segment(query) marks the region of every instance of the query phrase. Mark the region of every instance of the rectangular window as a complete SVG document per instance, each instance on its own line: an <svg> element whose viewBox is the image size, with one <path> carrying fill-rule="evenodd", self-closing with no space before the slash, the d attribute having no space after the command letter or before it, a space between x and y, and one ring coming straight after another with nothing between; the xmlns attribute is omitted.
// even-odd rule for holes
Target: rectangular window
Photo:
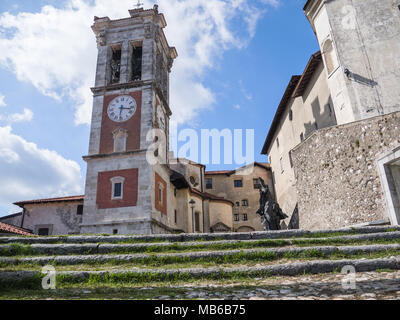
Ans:
<svg viewBox="0 0 400 320"><path fill-rule="evenodd" d="M195 230L196 232L200 232L200 214L201 213L197 212L195 214Z"/></svg>
<svg viewBox="0 0 400 320"><path fill-rule="evenodd" d="M290 150L289 153L289 155L290 165L292 169L293 167L292 154Z"/></svg>
<svg viewBox="0 0 400 320"><path fill-rule="evenodd" d="M244 221L248 221L248 215L247 214L243 214L242 219Z"/></svg>
<svg viewBox="0 0 400 320"><path fill-rule="evenodd" d="M121 49L120 47L118 48L112 48L112 51L110 65L111 72L110 79L110 83L118 83L120 82L120 78L121 58Z"/></svg>
<svg viewBox="0 0 400 320"><path fill-rule="evenodd" d="M177 210L174 210L174 223L177 224L178 219L177 214Z"/></svg>
<svg viewBox="0 0 400 320"><path fill-rule="evenodd" d="M281 172L282 174L284 172L283 159L284 158L280 158L280 162Z"/></svg>
<svg viewBox="0 0 400 320"><path fill-rule="evenodd" d="M142 78L142 46L137 45L133 45L132 48L131 67L132 68L131 73L131 80L134 81L140 81Z"/></svg>
<svg viewBox="0 0 400 320"><path fill-rule="evenodd" d="M293 119L293 112L291 109L289 112L289 120L292 121Z"/></svg>
<svg viewBox="0 0 400 320"><path fill-rule="evenodd" d="M115 183L114 186L114 198L121 198L122 196L122 183Z"/></svg>
<svg viewBox="0 0 400 320"><path fill-rule="evenodd" d="M249 204L247 199L243 200L242 201L242 206L248 206Z"/></svg>
<svg viewBox="0 0 400 320"><path fill-rule="evenodd" d="M206 189L211 189L213 188L212 179L213 178L206 178Z"/></svg>
<svg viewBox="0 0 400 320"><path fill-rule="evenodd" d="M301 142L304 141L304 134L302 133L301 132L300 137Z"/></svg>
<svg viewBox="0 0 400 320"><path fill-rule="evenodd" d="M261 183L260 185L259 179L253 179L253 185L254 189L260 189L261 187Z"/></svg>
<svg viewBox="0 0 400 320"><path fill-rule="evenodd" d="M279 138L276 138L277 147L281 146L280 145L279 140Z"/></svg>
<svg viewBox="0 0 400 320"><path fill-rule="evenodd" d="M239 188L243 187L243 181L241 180L234 180L234 186L235 188Z"/></svg>
<svg viewBox="0 0 400 320"><path fill-rule="evenodd" d="M234 221L237 222L239 221L239 214L234 214Z"/></svg>
<svg viewBox="0 0 400 320"><path fill-rule="evenodd" d="M82 215L83 213L83 205L78 205L77 208L77 215Z"/></svg>
<svg viewBox="0 0 400 320"><path fill-rule="evenodd" d="M113 232L114 235L118 234L118 229L114 229Z"/></svg>
<svg viewBox="0 0 400 320"><path fill-rule="evenodd" d="M162 196L163 192L162 188L160 186L158 190L159 194L159 203L162 204L163 202Z"/></svg>

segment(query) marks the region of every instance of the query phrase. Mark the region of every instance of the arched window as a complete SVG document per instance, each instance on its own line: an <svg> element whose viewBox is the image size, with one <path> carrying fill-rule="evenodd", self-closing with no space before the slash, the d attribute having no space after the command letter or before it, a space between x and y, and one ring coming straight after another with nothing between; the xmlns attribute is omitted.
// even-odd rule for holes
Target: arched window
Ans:
<svg viewBox="0 0 400 320"><path fill-rule="evenodd" d="M336 58L335 57L333 44L331 40L332 39L328 39L324 42L323 47L323 53L326 69L329 76L336 68L337 66Z"/></svg>

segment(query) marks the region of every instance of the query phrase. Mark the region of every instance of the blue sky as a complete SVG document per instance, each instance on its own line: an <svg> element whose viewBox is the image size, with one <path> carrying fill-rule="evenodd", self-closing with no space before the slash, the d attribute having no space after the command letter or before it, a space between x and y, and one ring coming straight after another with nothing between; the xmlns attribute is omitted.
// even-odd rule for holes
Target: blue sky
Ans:
<svg viewBox="0 0 400 320"><path fill-rule="evenodd" d="M93 84L96 59L95 39L90 29L94 15L108 15L112 18L125 17L135 1L120 0L121 6L116 8L112 0L1 0L0 5L0 182L0 216L19 210L10 203L20 200L83 193L86 166L81 157L87 153L89 140L89 124L91 99L89 87ZM255 160L263 162L267 160L260 152L274 114L291 75L301 74L311 54L319 49L311 28L302 11L305 0L232 0L227 2L222 0L159 0L160 11L164 12L168 23L166 31L171 46L176 46L179 54L171 74L171 108L174 113L172 120L179 123L179 128L210 129L255 129ZM234 168L234 165L208 165L209 170ZM154 1L144 1L146 6L152 5ZM179 30L187 25L185 31Z"/></svg>

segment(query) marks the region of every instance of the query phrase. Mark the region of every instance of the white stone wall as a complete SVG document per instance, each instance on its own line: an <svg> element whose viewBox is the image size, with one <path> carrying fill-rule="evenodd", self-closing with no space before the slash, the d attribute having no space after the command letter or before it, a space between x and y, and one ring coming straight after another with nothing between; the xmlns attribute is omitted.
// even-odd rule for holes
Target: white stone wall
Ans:
<svg viewBox="0 0 400 320"><path fill-rule="evenodd" d="M323 49L323 44L329 36L333 41L335 54L338 59L338 65L336 71L329 75L328 81L335 107L338 123L342 124L379 115L386 114L400 110L400 19L399 0L344 0L326 1L316 0L306 13L314 26L321 49ZM350 71L348 78L344 72L346 67Z"/></svg>

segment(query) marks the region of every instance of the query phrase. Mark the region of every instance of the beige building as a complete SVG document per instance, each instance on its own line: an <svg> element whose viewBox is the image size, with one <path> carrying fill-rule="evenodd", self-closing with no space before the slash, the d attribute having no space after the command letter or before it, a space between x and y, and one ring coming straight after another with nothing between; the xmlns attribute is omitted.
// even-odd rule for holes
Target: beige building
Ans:
<svg viewBox="0 0 400 320"><path fill-rule="evenodd" d="M269 165L261 163L255 163L251 168L246 167L228 171L205 171L205 185L206 191L220 197L228 199L234 203L233 211L229 217L223 218L230 218L226 221L221 221L219 215L215 216L220 220L212 221L211 225L211 229L215 231L215 226L217 221L223 224L232 226L232 231L237 232L263 231L260 216L256 213L259 208L259 187L258 178L261 177L269 187L274 196L271 171Z"/></svg>
<svg viewBox="0 0 400 320"><path fill-rule="evenodd" d="M387 223L398 224L400 220L399 156L400 100L400 0L308 0L303 8L316 36L321 51L312 56L303 74L292 77L280 103L263 147L262 154L268 154L271 165L278 202L286 213L297 212L292 218L293 226L308 229L336 228L351 225L374 223Z"/></svg>

